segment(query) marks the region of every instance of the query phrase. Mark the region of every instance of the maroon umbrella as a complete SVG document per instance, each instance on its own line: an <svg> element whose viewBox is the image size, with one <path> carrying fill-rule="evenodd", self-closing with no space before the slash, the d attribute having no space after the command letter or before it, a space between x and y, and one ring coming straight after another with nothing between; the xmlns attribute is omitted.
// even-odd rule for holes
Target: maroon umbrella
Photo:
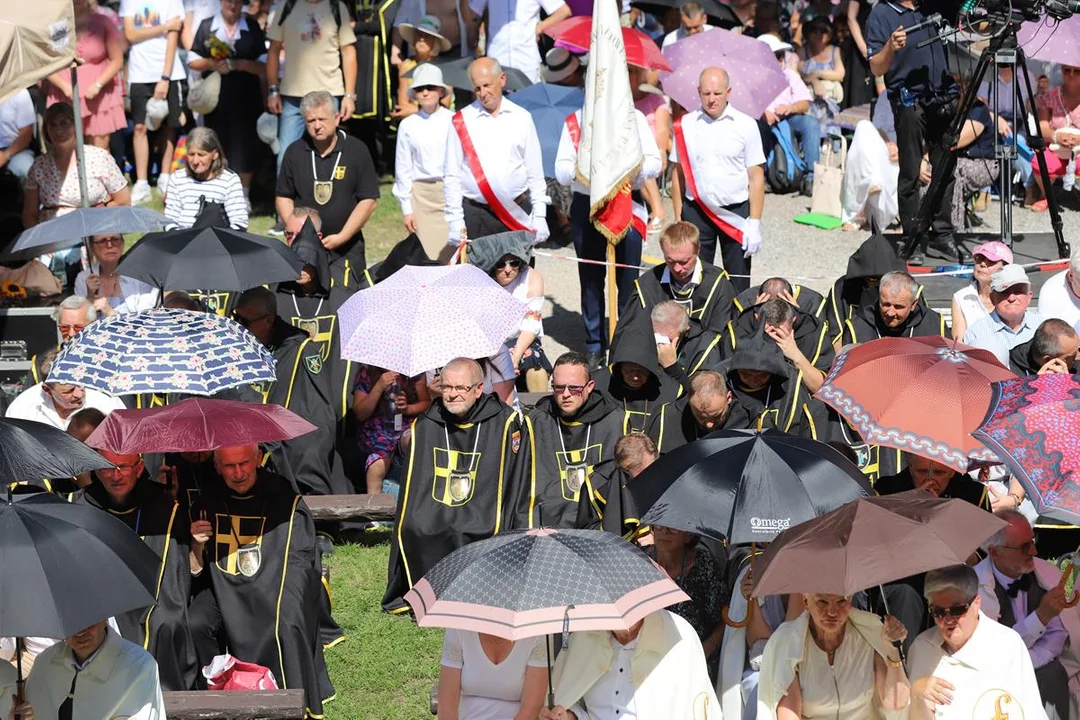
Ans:
<svg viewBox="0 0 1080 720"><path fill-rule="evenodd" d="M146 409L113 411L85 442L93 448L124 454L150 452L200 452L226 447L254 444L291 439L316 430L315 426L281 406L198 397L161 407Z"/></svg>
<svg viewBox="0 0 1080 720"><path fill-rule="evenodd" d="M936 498L921 489L887 496L858 499L837 509L784 531L768 547L755 566L753 594L758 597L791 593L808 593L845 595L941 567L964 563L983 541L1006 525L1004 521L963 500Z"/></svg>

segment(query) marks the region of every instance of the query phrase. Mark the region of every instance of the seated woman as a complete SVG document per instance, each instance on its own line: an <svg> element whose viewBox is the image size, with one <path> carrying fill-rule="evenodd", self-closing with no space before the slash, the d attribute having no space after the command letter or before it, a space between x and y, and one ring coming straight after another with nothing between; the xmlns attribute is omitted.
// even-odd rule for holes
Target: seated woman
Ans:
<svg viewBox="0 0 1080 720"><path fill-rule="evenodd" d="M910 687L893 642L902 641L908 633L901 622L889 615L883 624L874 614L853 609L848 595L808 594L803 597L807 612L780 626L769 639L762 659L757 709L760 720L794 720L817 718L841 720L859 720L906 717L910 696Z"/></svg>
<svg viewBox="0 0 1080 720"><path fill-rule="evenodd" d="M421 64L433 62L442 53L451 50L451 42L441 34L441 23L435 15L424 15L415 24L402 23L396 28L406 42L410 44L413 50L413 57L402 61L398 66L398 80L397 103L390 113L391 119L399 121L420 111L420 104L411 89L413 79L407 75ZM451 108L453 100L453 88L448 87L439 102L445 107Z"/></svg>
<svg viewBox="0 0 1080 720"><path fill-rule="evenodd" d="M672 606L667 609L687 620L697 633L702 645L710 678L715 682L719 663L719 651L724 632L724 626L721 616L724 581L724 570L698 536L675 529L658 526L652 526L653 554L657 562L691 599Z"/></svg>
<svg viewBox="0 0 1080 720"><path fill-rule="evenodd" d="M1011 249L1001 241L990 241L981 244L972 251L974 262L974 270L972 282L957 290L952 297L951 306L952 336L954 340L961 340L968 328L989 315L995 309L990 297L990 276L1005 265L1013 262L1013 255Z"/></svg>
<svg viewBox="0 0 1080 720"><path fill-rule="evenodd" d="M451 629L447 629L444 637L438 693L438 720L535 720L542 706L548 678L545 636L515 642L487 634Z"/></svg>
<svg viewBox="0 0 1080 720"><path fill-rule="evenodd" d="M839 47L832 42L832 26L827 16L817 16L801 27L806 41L800 52L800 72L811 88L814 97L809 113L818 119L824 135L840 137L840 128L836 119L841 109L840 104L843 100L843 82L845 75L845 68Z"/></svg>
<svg viewBox="0 0 1080 720"><path fill-rule="evenodd" d="M399 442L408 443L409 424L412 418L426 411L430 406L431 402L424 376L409 380L398 373L362 364L356 376L352 409L358 425L358 440L361 452L365 455L366 492L370 494L383 493L383 480L389 471L394 451Z"/></svg>
<svg viewBox="0 0 1080 720"><path fill-rule="evenodd" d="M961 229L965 227L965 220L969 198L973 194L995 183L999 173L999 166L995 159L995 149L996 127L985 104L977 99L963 125L957 145L957 160L954 175L952 206L952 222L954 228Z"/></svg>
<svg viewBox="0 0 1080 720"><path fill-rule="evenodd" d="M92 257L89 269L82 270L76 277L74 285L75 294L86 298L91 301L98 312L105 317L151 309L157 304L158 290L145 282L117 274L116 269L124 249L123 239L119 234L96 235L90 242Z"/></svg>
<svg viewBox="0 0 1080 720"><path fill-rule="evenodd" d="M1052 182L1063 177L1070 168L1074 176L1076 171L1074 156L1076 148L1080 146L1080 66L1061 65L1063 83L1060 87L1050 88L1036 100L1040 130L1049 147L1034 159L1045 164ZM1039 167L1034 167L1033 177L1041 199L1031 205L1032 211L1043 212L1048 208Z"/></svg>
<svg viewBox="0 0 1080 720"><path fill-rule="evenodd" d="M893 223L898 213L898 179L899 175L898 156L892 112L888 102L878 102L872 120L858 122L848 153L841 189L842 219L846 230L865 229L875 226L883 230Z"/></svg>
<svg viewBox="0 0 1080 720"><path fill-rule="evenodd" d="M222 207L232 229L244 231L248 225L247 202L240 176L229 168L222 145L215 131L207 127L194 128L187 136L186 167L171 175L165 199L165 215L181 228L191 228L207 204L214 203Z"/></svg>

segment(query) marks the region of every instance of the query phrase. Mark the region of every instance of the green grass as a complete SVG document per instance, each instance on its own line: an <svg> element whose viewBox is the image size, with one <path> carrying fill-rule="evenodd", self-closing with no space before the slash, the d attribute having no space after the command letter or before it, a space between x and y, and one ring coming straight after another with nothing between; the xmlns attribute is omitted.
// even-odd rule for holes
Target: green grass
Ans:
<svg viewBox="0 0 1080 720"><path fill-rule="evenodd" d="M346 636L346 640L326 652L326 661L338 695L325 708L328 720L418 720L429 716L429 693L438 676L442 637L442 630L418 628L410 618L389 616L381 612L380 604L385 587L389 545L384 543L368 547L356 543L337 546L330 559L333 614Z"/></svg>

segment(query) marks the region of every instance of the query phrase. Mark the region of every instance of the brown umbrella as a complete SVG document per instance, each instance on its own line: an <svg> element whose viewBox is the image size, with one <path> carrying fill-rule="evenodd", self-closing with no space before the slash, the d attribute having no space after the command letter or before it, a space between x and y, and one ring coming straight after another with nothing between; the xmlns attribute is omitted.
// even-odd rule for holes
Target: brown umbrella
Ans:
<svg viewBox="0 0 1080 720"><path fill-rule="evenodd" d="M921 489L887 496L857 499L837 509L784 531L769 546L755 568L754 597L791 593L817 593L845 595L941 567L964 563L984 540L1006 525L1004 521L963 500L935 498Z"/></svg>

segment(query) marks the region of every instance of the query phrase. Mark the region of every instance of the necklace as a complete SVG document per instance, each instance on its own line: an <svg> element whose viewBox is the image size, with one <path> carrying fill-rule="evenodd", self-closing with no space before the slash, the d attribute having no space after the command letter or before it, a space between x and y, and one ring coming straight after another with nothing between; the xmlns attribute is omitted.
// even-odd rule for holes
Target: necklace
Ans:
<svg viewBox="0 0 1080 720"><path fill-rule="evenodd" d="M328 180L322 181L318 179L316 167L316 149L311 149L311 161L313 180L313 193L315 201L320 205L326 205L331 199L333 192L333 180L337 177L342 151L339 149L336 156L332 172Z"/></svg>

